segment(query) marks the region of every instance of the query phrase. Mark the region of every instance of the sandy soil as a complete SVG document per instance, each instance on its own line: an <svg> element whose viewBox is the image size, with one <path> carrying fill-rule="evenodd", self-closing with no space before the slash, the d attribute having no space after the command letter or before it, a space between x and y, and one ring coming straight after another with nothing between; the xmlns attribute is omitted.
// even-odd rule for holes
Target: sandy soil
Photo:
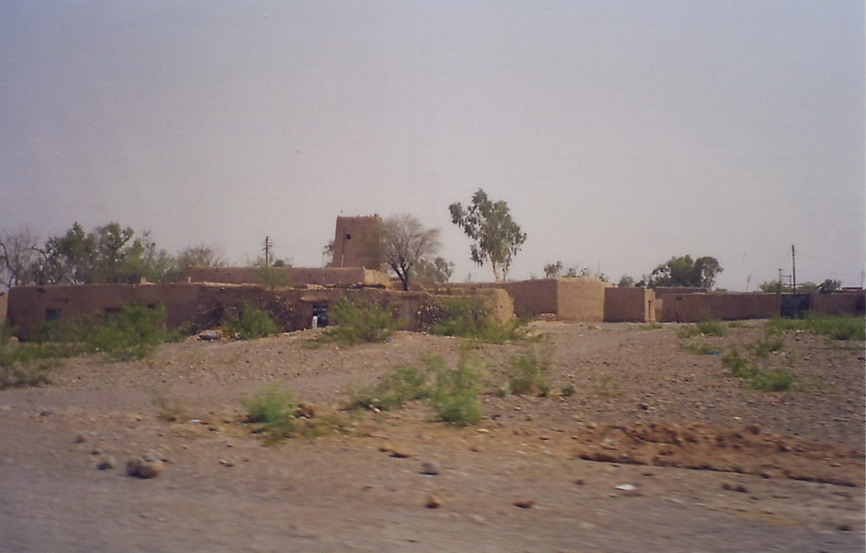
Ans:
<svg viewBox="0 0 866 553"><path fill-rule="evenodd" d="M681 349L674 324L650 331L631 324L595 325L536 322L533 329L550 335L555 364L549 397L498 397L490 391L482 397L485 418L479 426L461 429L434 422L428 407L417 403L395 412L354 414L340 411L352 385L369 382L396 365L422 365L423 356L437 352L453 362L459 354L461 340L402 332L387 344L310 348L314 330L248 342L189 342L165 345L144 361L113 363L96 356L73 360L56 372L49 387L0 391L0 552L178 551L327 551L738 552L745 551L862 552L864 548L864 343L835 344L807 333L785 335L785 347L767 361L798 376L798 390L772 394L750 390L722 366L718 355L695 355ZM240 401L274 380L286 383L302 401L315 404L318 418L333 412L346 420L354 431L314 439L299 437L268 447L242 422ZM524 346L512 344L474 349L495 385L505 360ZM694 338L720 350L753 342L763 334L758 321L720 338ZM127 477L125 460L144 454L165 460L157 479ZM185 415L175 422L164 421L158 398L184 409ZM96 469L110 455L118 462L112 469ZM570 384L575 392L567 398L555 393Z"/></svg>

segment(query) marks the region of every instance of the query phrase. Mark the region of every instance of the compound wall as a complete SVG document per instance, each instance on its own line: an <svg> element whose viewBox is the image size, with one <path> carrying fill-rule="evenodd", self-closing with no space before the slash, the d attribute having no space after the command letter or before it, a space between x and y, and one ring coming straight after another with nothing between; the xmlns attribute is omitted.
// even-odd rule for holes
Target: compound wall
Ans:
<svg viewBox="0 0 866 553"><path fill-rule="evenodd" d="M605 289L604 304L604 321L609 322L655 322L656 300L653 289L639 288L623 288L611 287Z"/></svg>
<svg viewBox="0 0 866 553"><path fill-rule="evenodd" d="M778 317L780 312L780 300L778 295L762 293L687 293L682 295L668 294L657 300L657 320L661 322L698 322L709 319L730 320L756 319Z"/></svg>
<svg viewBox="0 0 866 553"><path fill-rule="evenodd" d="M360 285L388 287L392 283L385 273L360 267L332 268L306 268L284 267L256 268L230 267L195 267L187 270L182 277L181 281L201 283L205 282L239 284L263 284L275 286L290 286L311 284L325 286L345 286Z"/></svg>

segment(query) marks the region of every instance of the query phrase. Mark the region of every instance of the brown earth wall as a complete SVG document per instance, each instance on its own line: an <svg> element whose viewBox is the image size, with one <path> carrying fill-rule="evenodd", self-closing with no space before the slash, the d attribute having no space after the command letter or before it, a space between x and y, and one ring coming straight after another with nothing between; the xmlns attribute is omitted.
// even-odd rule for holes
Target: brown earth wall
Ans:
<svg viewBox="0 0 866 553"><path fill-rule="evenodd" d="M605 291L610 285L597 279L575 278L556 279L558 292L557 297L557 315L560 320L577 321L600 322L604 320L604 313Z"/></svg>
<svg viewBox="0 0 866 553"><path fill-rule="evenodd" d="M549 313L559 316L557 279L538 279L498 284L491 284L505 290L513 300L514 311L518 316L533 317L542 314Z"/></svg>
<svg viewBox="0 0 866 553"><path fill-rule="evenodd" d="M866 292L862 291L856 292L848 292L829 294L812 294L810 300L811 310L820 313L828 315L835 315L852 314L863 315L866 310Z"/></svg>
<svg viewBox="0 0 866 553"><path fill-rule="evenodd" d="M661 322L699 322L707 319L730 320L736 320L778 317L780 312L779 296L775 294L756 293L687 293L682 295L668 294L661 299L657 299L657 319Z"/></svg>
<svg viewBox="0 0 866 553"><path fill-rule="evenodd" d="M286 330L297 330L310 327L315 303L331 304L348 293L358 293L374 297L383 304L393 302L397 304L400 317L405 328L417 331L417 314L425 301L430 301L431 295L423 292L403 292L375 289L349 290L338 288L313 290L295 289L271 289L258 285L173 283L169 284L55 286L39 287L35 286L17 287L10 290L8 315L10 323L18 328L19 337L32 338L53 315L60 321L68 321L81 314L100 316L127 303L136 303L166 310L166 323L172 329L188 323L195 329L216 326L225 315L237 312L238 307L246 303L268 310L280 326Z"/></svg>
<svg viewBox="0 0 866 553"><path fill-rule="evenodd" d="M655 295L653 290L644 288L623 288L609 287L604 290L604 321L609 322L655 322Z"/></svg>
<svg viewBox="0 0 866 553"><path fill-rule="evenodd" d="M7 291L0 291L0 327L7 320L8 302L8 295Z"/></svg>
<svg viewBox="0 0 866 553"><path fill-rule="evenodd" d="M329 286L372 285L390 287L390 280L385 273L360 267L332 268L304 268L286 267L263 269L236 267L196 267L186 271L180 280L188 282L203 282L241 284L266 284L288 286L310 284Z"/></svg>

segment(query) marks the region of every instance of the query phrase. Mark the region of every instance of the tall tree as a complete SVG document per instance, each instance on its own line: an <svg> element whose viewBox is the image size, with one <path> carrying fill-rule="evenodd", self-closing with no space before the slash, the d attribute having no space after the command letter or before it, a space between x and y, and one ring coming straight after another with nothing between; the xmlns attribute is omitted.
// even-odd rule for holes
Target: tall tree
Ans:
<svg viewBox="0 0 866 553"><path fill-rule="evenodd" d="M695 287L712 288L715 284L715 278L717 274L723 271L717 259L709 256L704 256L694 260L688 255L677 257L673 257L665 263L659 265L655 268L647 279L647 286L652 287Z"/></svg>
<svg viewBox="0 0 866 553"><path fill-rule="evenodd" d="M21 227L17 231L3 233L0 237L0 288L27 284L33 279L33 270L40 265L42 258L39 236L29 228Z"/></svg>
<svg viewBox="0 0 866 553"><path fill-rule="evenodd" d="M408 290L410 277L413 273L413 268L420 262L434 255L440 246L438 228L426 229L413 215L403 214L389 217L384 221L382 231L382 250L385 263L396 275L400 279L403 290Z"/></svg>
<svg viewBox="0 0 866 553"><path fill-rule="evenodd" d="M432 282L438 284L448 282L454 273L455 266L453 262L448 261L442 257L436 257L432 260L426 259L420 259L413 269L413 273L414 277L420 280Z"/></svg>
<svg viewBox="0 0 866 553"><path fill-rule="evenodd" d="M449 208L452 218L452 223L457 224L472 241L471 248L471 259L479 265L489 262L493 271L495 280L499 282L504 280L510 267L513 256L518 253L525 241L527 236L512 218L507 203L503 201L492 202L482 188L472 196L472 204L465 208L459 203L450 204Z"/></svg>

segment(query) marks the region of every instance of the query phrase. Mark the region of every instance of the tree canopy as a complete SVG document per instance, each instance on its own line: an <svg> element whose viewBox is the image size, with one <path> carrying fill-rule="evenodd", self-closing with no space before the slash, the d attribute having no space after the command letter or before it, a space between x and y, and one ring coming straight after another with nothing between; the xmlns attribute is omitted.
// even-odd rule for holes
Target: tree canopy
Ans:
<svg viewBox="0 0 866 553"><path fill-rule="evenodd" d="M383 222L382 243L382 250L385 263L396 275L400 280L404 291L409 289L409 282L415 267L425 262L434 255L440 246L439 237L439 230L434 228L424 228L418 219L408 214L390 216Z"/></svg>
<svg viewBox="0 0 866 553"><path fill-rule="evenodd" d="M716 258L708 256L704 256L693 260L689 254L678 257L673 257L668 261L657 266L646 280L645 284L649 287L693 287L712 288L715 283L715 277L723 270Z"/></svg>
<svg viewBox="0 0 866 553"><path fill-rule="evenodd" d="M207 246L191 246L172 256L166 250L158 248L148 231L144 231L138 237L132 228L112 222L88 232L77 221L64 234L50 237L43 243L29 229L0 235L0 284L7 286L23 285L115 283L136 282L144 278L154 282L176 281L189 266L216 266L221 264L217 252Z"/></svg>
<svg viewBox="0 0 866 553"><path fill-rule="evenodd" d="M473 195L471 204L466 209L459 203L450 204L449 208L452 218L452 223L458 225L473 242L470 247L472 260L479 265L489 262L497 282L505 280L513 258L520 250L527 237L518 224L512 219L508 205L505 201L492 202L482 188Z"/></svg>

